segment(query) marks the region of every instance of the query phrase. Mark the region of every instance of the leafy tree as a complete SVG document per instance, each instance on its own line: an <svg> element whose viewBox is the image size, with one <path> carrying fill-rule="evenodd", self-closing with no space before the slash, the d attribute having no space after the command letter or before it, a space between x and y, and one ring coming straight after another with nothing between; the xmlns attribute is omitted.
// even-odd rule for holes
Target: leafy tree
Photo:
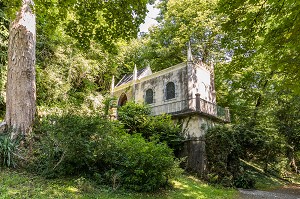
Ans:
<svg viewBox="0 0 300 199"><path fill-rule="evenodd" d="M295 1L286 1L282 0L276 1L269 0L241 1L221 0L219 2L219 11L227 17L223 27L228 36L227 44L228 48L233 50L235 55L245 55L255 60L263 55L268 61L268 68L281 74L285 81L284 82L285 86L291 86L295 91L299 91L298 80L300 76L298 72L299 64L299 56L295 56L299 53L299 33L298 35L299 24L298 11L300 7L300 3ZM243 60L243 56L239 57Z"/></svg>
<svg viewBox="0 0 300 199"><path fill-rule="evenodd" d="M218 46L220 41L218 37L222 34L219 28L219 17L214 11L217 1L213 0L206 1L192 0L187 0L183 1L168 1L161 6L167 6L163 14L163 19L161 25L157 27L160 31L160 36L164 45L170 48L178 53L182 53L183 50L179 51L175 49L184 49L187 42L190 41L194 44L193 48L195 52L194 55L199 58L206 63L208 63L215 60L217 51L219 51Z"/></svg>
<svg viewBox="0 0 300 199"><path fill-rule="evenodd" d="M17 137L19 130L24 135L29 133L34 120L36 91L35 84L35 34L35 16L32 11L34 7L38 17L38 22L43 24L47 34L51 34L51 31L56 28L59 23L63 21L64 27L70 31L66 32L71 36L77 39L82 48L87 48L92 40L97 40L103 45L109 47L112 42L118 38L122 38L126 39L131 37L136 36L139 24L143 21L145 17L147 0L142 0L137 3L131 1L119 2L79 1L51 1L46 3L38 0L35 3L31 0L23 0L22 2L16 1L4 1L7 7L13 8L7 11L10 17L15 9L21 6L19 13L14 21L10 31L9 56L9 68L7 88L6 121L7 125L16 129L15 133L11 137ZM19 38L17 33L22 31L25 36ZM26 63L21 59L22 55L26 55ZM21 106L13 106L17 104Z"/></svg>
<svg viewBox="0 0 300 199"><path fill-rule="evenodd" d="M164 0L159 2L158 7L161 13L158 18L159 24L151 29L149 33L136 40L131 41L126 47L122 47L121 52L118 57L120 65L120 70L122 74L132 70L135 64L140 68L145 67L149 64L154 71L161 70L184 61L186 60L187 48L187 43L191 41L194 56L207 63L215 62L224 59L224 50L220 48L220 41L222 33L220 29L220 25L219 21L220 15L216 14L213 9L217 6L217 1L213 0L205 1L194 0L174 1L166 1Z"/></svg>
<svg viewBox="0 0 300 199"><path fill-rule="evenodd" d="M291 96L288 94L284 95L286 96L278 100L280 108L278 110L276 114L276 118L277 118L276 122L280 135L281 133L284 137L286 142L286 153L288 160L288 169L291 169L290 168L296 172L298 171L298 168L296 164L296 152L300 151L300 129L299 125L300 121L300 115L298 109L298 108L300 104L300 100L299 96Z"/></svg>
<svg viewBox="0 0 300 199"><path fill-rule="evenodd" d="M287 140L295 138L293 131L293 125L289 128L285 128L294 122L295 118L289 114L295 108L297 103L288 103L288 98L293 99L297 99L297 93L299 93L299 73L295 71L299 68L296 55L299 49L299 37L296 31L299 27L298 18L296 17L298 13L299 3L291 1L238 1L220 0L218 4L218 12L224 16L222 27L224 32L223 43L223 48L228 49L228 54L231 58L231 61L216 67L216 74L218 95L220 104L229 104L233 118L233 123L241 125L244 130L240 131L245 138L249 137L245 143L241 143L243 148L254 157L264 161L266 171L272 162L277 162L285 155L288 159L294 170L296 169L295 158L294 144L288 144ZM257 146L251 146L257 141L261 143ZM286 93L287 87L291 90L288 95ZM285 147L288 152L284 153ZM286 139L286 144L282 141Z"/></svg>

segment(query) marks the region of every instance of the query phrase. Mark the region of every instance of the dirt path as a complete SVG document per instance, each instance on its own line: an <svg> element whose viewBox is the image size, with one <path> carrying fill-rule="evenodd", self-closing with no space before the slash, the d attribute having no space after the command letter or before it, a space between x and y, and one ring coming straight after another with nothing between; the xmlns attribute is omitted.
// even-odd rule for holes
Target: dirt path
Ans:
<svg viewBox="0 0 300 199"><path fill-rule="evenodd" d="M240 195L237 197L240 199L300 199L300 185L289 185L277 189L275 190L267 191L253 190L239 189Z"/></svg>

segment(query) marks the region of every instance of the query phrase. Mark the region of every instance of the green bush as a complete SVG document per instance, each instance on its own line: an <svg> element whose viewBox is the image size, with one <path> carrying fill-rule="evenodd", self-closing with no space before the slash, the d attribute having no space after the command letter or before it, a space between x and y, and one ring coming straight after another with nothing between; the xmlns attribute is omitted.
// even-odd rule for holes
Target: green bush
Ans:
<svg viewBox="0 0 300 199"><path fill-rule="evenodd" d="M234 186L240 188L254 188L255 180L249 175L245 172L243 172L242 166L240 160L240 158L243 153L242 149L241 144L244 140L240 140L240 129L232 128L229 126L216 126L215 128L209 129L205 136L206 142L206 149L208 164L209 175L210 179L209 180L215 183L219 183L225 186Z"/></svg>
<svg viewBox="0 0 300 199"><path fill-rule="evenodd" d="M118 120L122 122L123 125L124 123L124 128L127 129L128 133L130 134L139 133L146 134L148 133L144 132L148 125L149 121L149 116L151 112L150 108L149 107L142 104L137 104L133 102L128 102L123 106L118 109Z"/></svg>
<svg viewBox="0 0 300 199"><path fill-rule="evenodd" d="M112 183L112 187L116 187L120 184L125 187L137 191L152 191L166 185L169 177L172 177L172 170L174 167L174 158L172 150L164 144L157 144L154 142L147 142L139 135L132 135L124 134L118 137L111 136L106 139L107 144L99 147L98 153L102 155L98 163L99 167L105 170L105 177L107 182Z"/></svg>
<svg viewBox="0 0 300 199"><path fill-rule="evenodd" d="M166 144L148 141L146 141L140 134L128 135L118 122L112 122L96 116L81 116L68 114L61 117L55 116L50 116L42 120L35 130L35 136L40 140L35 147L35 160L32 169L49 177L54 177L70 175L85 174L96 176L98 182L109 184L115 189L120 186L138 191L150 191L155 190L167 184L168 177L172 177L175 166L173 151Z"/></svg>
<svg viewBox="0 0 300 199"><path fill-rule="evenodd" d="M246 173L244 173L240 175L235 179L234 178L234 183L233 181L234 186L238 188L242 188L247 189L254 188L255 184L255 179L248 174Z"/></svg>
<svg viewBox="0 0 300 199"><path fill-rule="evenodd" d="M118 118L121 123L124 124L124 128L128 131L129 134L134 134L138 133L142 135L146 140L150 141L154 141L162 143L167 143L168 146L176 151L178 151L182 146L184 138L181 129L180 125L174 123L172 120L170 115L151 116L149 107L141 104L137 104L130 102L118 109Z"/></svg>
<svg viewBox="0 0 300 199"><path fill-rule="evenodd" d="M79 174L83 172L93 172L95 159L93 152L104 135L112 131L112 123L97 116L84 116L69 114L61 116L49 116L41 121L39 125L36 125L35 134L40 141L41 142L36 142L36 149L35 153L36 159L34 162L35 170L44 174L50 177L54 177L62 175L70 175Z"/></svg>
<svg viewBox="0 0 300 199"><path fill-rule="evenodd" d="M209 171L212 172L217 173L220 177L221 178L228 175L229 170L228 165L229 167L229 162L232 158L231 156L237 151L238 147L238 143L237 143L233 133L232 129L225 126L218 126L216 127L208 130L208 131L205 136L206 144L206 150L208 161Z"/></svg>
<svg viewBox="0 0 300 199"><path fill-rule="evenodd" d="M227 186L232 184L232 180L239 175L239 169L240 165L239 158L238 154L239 146L234 135L234 131L230 128L226 126L218 126L209 130L205 136L206 144L206 149L208 164L208 169L212 177L213 175L214 182L218 183L222 183L223 185ZM231 183L228 182L231 181Z"/></svg>

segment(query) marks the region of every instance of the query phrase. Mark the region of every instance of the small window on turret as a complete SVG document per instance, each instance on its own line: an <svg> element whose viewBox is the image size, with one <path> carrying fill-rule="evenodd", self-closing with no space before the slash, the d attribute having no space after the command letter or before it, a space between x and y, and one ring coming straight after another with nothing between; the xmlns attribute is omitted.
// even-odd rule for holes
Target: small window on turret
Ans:
<svg viewBox="0 0 300 199"><path fill-rule="evenodd" d="M153 90L152 89L148 89L147 91L146 89L146 93L145 100L146 104L152 104L153 102Z"/></svg>
<svg viewBox="0 0 300 199"><path fill-rule="evenodd" d="M166 100L170 99L175 98L175 84L173 82L169 82L168 84L167 82L166 89Z"/></svg>

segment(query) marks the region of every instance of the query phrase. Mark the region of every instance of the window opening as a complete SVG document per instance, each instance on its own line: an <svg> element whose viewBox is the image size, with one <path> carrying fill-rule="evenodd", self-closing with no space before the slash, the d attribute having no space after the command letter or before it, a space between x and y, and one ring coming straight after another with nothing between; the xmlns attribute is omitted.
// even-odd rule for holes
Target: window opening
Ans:
<svg viewBox="0 0 300 199"><path fill-rule="evenodd" d="M166 100L170 99L175 98L175 84L173 82L169 82L168 84L167 82L166 89Z"/></svg>
<svg viewBox="0 0 300 199"><path fill-rule="evenodd" d="M146 90L145 102L148 104L152 104L153 102L153 90L151 89L147 89L149 90Z"/></svg>

